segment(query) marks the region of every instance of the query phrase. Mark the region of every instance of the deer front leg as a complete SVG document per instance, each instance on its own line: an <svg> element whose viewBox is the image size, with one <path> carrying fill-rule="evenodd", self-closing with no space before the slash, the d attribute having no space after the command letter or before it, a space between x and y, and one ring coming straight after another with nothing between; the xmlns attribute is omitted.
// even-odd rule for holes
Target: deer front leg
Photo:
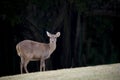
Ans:
<svg viewBox="0 0 120 80"><path fill-rule="evenodd" d="M42 68L43 66L43 71L45 71L45 59L43 62Z"/></svg>
<svg viewBox="0 0 120 80"><path fill-rule="evenodd" d="M40 64L40 71L43 71L41 70L45 71L45 60L43 59L41 59Z"/></svg>
<svg viewBox="0 0 120 80"><path fill-rule="evenodd" d="M40 71L42 71L42 60L40 60Z"/></svg>

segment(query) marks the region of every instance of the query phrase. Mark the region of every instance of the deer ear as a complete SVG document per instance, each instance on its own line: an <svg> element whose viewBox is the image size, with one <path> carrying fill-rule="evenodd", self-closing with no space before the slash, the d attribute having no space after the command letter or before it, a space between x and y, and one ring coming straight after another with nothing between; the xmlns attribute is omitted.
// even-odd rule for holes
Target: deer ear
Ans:
<svg viewBox="0 0 120 80"><path fill-rule="evenodd" d="M48 37L51 37L51 32L50 34L47 30L46 32Z"/></svg>
<svg viewBox="0 0 120 80"><path fill-rule="evenodd" d="M60 36L60 32L57 32L56 35L56 37L59 37Z"/></svg>

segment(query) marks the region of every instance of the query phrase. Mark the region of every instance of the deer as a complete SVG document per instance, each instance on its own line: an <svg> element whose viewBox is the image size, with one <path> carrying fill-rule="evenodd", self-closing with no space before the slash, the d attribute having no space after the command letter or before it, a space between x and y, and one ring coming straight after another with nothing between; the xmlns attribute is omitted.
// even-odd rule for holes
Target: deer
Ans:
<svg viewBox="0 0 120 80"><path fill-rule="evenodd" d="M22 75L23 71L23 68L27 74L28 73L29 73L27 69L27 66L30 61L38 61L39 59L40 63L40 71L45 71L45 60L51 57L49 56L55 51L56 47L57 38L60 36L60 32L55 33L57 34L52 34L47 31L46 30L47 35L49 38L49 43L43 43L31 40L28 39L27 41L27 39L20 42L16 45L16 48L17 54L20 58L21 62L20 63L20 71Z"/></svg>

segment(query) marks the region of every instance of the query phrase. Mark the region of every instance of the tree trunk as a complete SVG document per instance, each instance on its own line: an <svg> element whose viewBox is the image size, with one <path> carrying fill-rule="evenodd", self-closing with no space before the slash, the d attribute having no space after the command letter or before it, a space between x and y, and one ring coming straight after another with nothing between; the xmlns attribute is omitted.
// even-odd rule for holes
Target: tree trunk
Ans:
<svg viewBox="0 0 120 80"><path fill-rule="evenodd" d="M76 67L80 66L80 61L81 63L80 59L81 61L80 55L81 57L82 44L82 34L81 36L82 32L81 33L82 29L81 22L80 18L81 20L81 16L78 12L77 22L76 33L75 37L76 35L75 40L75 44L74 48L75 46L74 53L73 66Z"/></svg>
<svg viewBox="0 0 120 80"><path fill-rule="evenodd" d="M72 63L71 58L71 33L70 35L71 31L71 27L70 22L71 22L70 13L71 9L70 11L70 5L69 4L67 5L66 3L66 10L65 11L66 13L64 17L64 41L65 39L64 44L64 61L63 61L65 65L62 66L66 68L71 67L71 61Z"/></svg>

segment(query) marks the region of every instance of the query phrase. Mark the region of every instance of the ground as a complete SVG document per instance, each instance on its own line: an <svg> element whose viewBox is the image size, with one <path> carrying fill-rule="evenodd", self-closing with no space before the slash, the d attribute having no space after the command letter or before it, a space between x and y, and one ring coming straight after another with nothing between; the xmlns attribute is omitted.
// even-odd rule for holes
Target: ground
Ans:
<svg viewBox="0 0 120 80"><path fill-rule="evenodd" d="M93 66L84 67L74 68L64 69L51 71L39 72L30 73L24 74L21 75L21 74L9 76L0 77L0 80L120 80L120 63L116 63L116 64L103 65Z"/></svg>

